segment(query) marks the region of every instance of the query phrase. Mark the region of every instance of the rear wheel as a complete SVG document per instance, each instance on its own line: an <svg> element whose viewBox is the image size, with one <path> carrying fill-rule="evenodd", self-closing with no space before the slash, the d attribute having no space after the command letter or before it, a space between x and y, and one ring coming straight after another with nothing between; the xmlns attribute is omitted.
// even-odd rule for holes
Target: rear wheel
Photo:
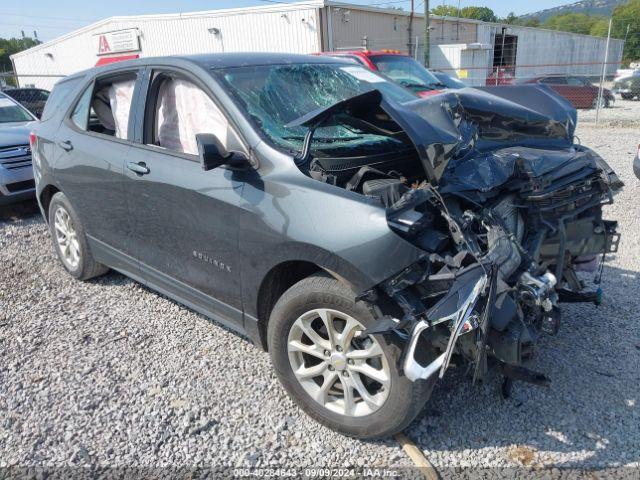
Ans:
<svg viewBox="0 0 640 480"><path fill-rule="evenodd" d="M359 334L375 320L364 302L355 302L355 294L334 278L320 274L302 280L285 292L274 307L268 326L268 344L274 367L283 386L301 408L320 423L348 435L363 438L387 436L404 429L417 415L428 398L433 382L412 382L400 374L398 366L401 350L391 336Z"/></svg>
<svg viewBox="0 0 640 480"><path fill-rule="evenodd" d="M57 255L66 270L76 279L85 280L107 273L108 268L94 260L89 249L83 227L75 211L66 197L62 192L58 192L52 198L48 210L49 227Z"/></svg>

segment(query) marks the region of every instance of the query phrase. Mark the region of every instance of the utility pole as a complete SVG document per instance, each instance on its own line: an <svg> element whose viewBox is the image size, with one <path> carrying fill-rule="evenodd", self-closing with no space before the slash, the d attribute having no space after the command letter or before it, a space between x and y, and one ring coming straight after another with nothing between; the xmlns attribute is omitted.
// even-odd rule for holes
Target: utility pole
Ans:
<svg viewBox="0 0 640 480"><path fill-rule="evenodd" d="M414 0L411 0L410 5L410 12L408 30L408 52L409 56L411 56L413 52L412 52L413 30L414 5ZM415 47L415 48L417 52L417 43Z"/></svg>
<svg viewBox="0 0 640 480"><path fill-rule="evenodd" d="M425 24L424 29L424 61L425 67L429 68L430 62L430 30L429 7L429 0L424 0L424 20Z"/></svg>
<svg viewBox="0 0 640 480"><path fill-rule="evenodd" d="M612 16L609 20L606 48L602 69L602 73L601 80L598 93L596 109L596 120L595 122L598 126L599 119L599 115L602 103L603 98L604 80L605 82L607 64L608 62L608 56L610 43L612 24Z"/></svg>

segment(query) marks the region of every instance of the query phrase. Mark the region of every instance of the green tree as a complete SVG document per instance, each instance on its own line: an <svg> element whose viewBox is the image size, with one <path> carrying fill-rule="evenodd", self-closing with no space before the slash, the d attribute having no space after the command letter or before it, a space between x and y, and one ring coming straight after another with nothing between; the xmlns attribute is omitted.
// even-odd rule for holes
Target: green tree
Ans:
<svg viewBox="0 0 640 480"><path fill-rule="evenodd" d="M507 17L497 20L501 23L523 26L532 27L539 27L541 22L536 18L529 18L525 19L517 16L512 12L510 12Z"/></svg>
<svg viewBox="0 0 640 480"><path fill-rule="evenodd" d="M589 35L597 36L606 37L608 33L608 27L609 21L605 18L600 18L593 23L590 29Z"/></svg>
<svg viewBox="0 0 640 480"><path fill-rule="evenodd" d="M456 7L448 5L439 5L431 10L431 13L435 15L441 16L454 17L458 17L458 10Z"/></svg>
<svg viewBox="0 0 640 480"><path fill-rule="evenodd" d="M582 13L569 13L565 14L557 15L548 18L542 25L545 28L582 34L590 34L593 26L604 18L600 16L593 16Z"/></svg>
<svg viewBox="0 0 640 480"><path fill-rule="evenodd" d="M509 12L509 14L504 18L500 20L502 22L508 24L519 25L520 21L518 16L516 16L514 12Z"/></svg>
<svg viewBox="0 0 640 480"><path fill-rule="evenodd" d="M41 43L39 40L28 37L19 39L15 38L5 39L0 37L0 70L5 71L9 71L13 68L9 57L13 54L28 49Z"/></svg>
<svg viewBox="0 0 640 480"><path fill-rule="evenodd" d="M487 22L497 22L498 19L494 12L488 7L469 6L462 9L460 16L464 18L475 19Z"/></svg>
<svg viewBox="0 0 640 480"><path fill-rule="evenodd" d="M616 7L613 12L612 31L612 37L622 39L626 39L623 56L623 62L627 63L640 61L640 0L629 0L626 4Z"/></svg>
<svg viewBox="0 0 640 480"><path fill-rule="evenodd" d="M451 17L458 17L458 15L462 18L476 19L488 22L497 22L498 18L493 11L489 7L470 6L462 8L459 13L456 7L449 5L440 5L431 9L431 13L435 15Z"/></svg>

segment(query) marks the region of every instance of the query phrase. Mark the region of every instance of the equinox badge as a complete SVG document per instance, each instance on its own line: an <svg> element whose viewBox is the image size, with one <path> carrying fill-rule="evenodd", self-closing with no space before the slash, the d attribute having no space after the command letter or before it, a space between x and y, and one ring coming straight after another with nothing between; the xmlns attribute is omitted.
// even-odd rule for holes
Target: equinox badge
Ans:
<svg viewBox="0 0 640 480"><path fill-rule="evenodd" d="M228 265L213 258L206 254L193 250L192 255L197 259L210 264L216 267L222 271L227 271L225 272L231 273L231 267Z"/></svg>

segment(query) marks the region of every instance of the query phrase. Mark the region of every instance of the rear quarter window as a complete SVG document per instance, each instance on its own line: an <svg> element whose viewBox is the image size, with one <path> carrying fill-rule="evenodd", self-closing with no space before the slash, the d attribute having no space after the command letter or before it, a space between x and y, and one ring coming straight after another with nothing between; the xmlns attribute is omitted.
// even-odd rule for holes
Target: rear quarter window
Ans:
<svg viewBox="0 0 640 480"><path fill-rule="evenodd" d="M50 94L47 100L41 117L41 121L47 120L53 117L57 113L61 106L67 105L65 102L68 98L70 93L72 92L82 79L81 77L61 81L56 84Z"/></svg>

